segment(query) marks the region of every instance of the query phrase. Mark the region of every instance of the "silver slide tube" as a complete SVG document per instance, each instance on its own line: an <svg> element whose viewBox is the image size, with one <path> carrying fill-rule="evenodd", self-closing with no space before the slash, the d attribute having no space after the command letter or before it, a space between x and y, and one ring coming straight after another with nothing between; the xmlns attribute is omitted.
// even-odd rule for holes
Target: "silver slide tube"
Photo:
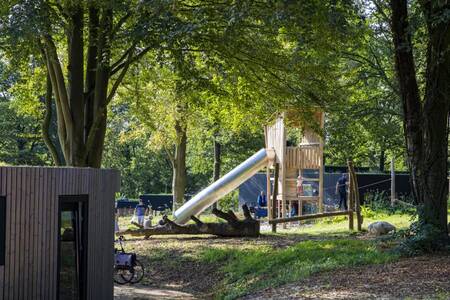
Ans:
<svg viewBox="0 0 450 300"><path fill-rule="evenodd" d="M174 220L176 223L181 225L186 223L190 220L191 216L197 215L204 211L208 207L232 191L245 181L249 179L262 168L268 165L269 161L274 160L275 153L271 148L270 150L262 149L256 153L218 180L200 192L174 212Z"/></svg>

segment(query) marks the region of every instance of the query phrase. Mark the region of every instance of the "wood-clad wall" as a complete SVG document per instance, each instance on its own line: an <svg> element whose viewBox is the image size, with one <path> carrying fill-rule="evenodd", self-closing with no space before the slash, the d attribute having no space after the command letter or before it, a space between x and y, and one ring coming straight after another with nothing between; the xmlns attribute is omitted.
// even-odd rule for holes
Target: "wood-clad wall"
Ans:
<svg viewBox="0 0 450 300"><path fill-rule="evenodd" d="M88 195L88 242L87 299L113 299L113 288L112 275L113 271L114 207L114 193L119 190L120 180L118 172L113 170L81 168L10 167L0 167L0 196L6 196L7 209L6 214L6 249L5 265L0 267L0 299L43 299L47 300L57 299L58 227L59 196L66 195Z"/></svg>
<svg viewBox="0 0 450 300"><path fill-rule="evenodd" d="M4 272L4 267L2 266L0 266L0 298L4 298L3 293L3 286L4 278L3 280Z"/></svg>
<svg viewBox="0 0 450 300"><path fill-rule="evenodd" d="M284 116L279 116L273 125L267 126L265 128L266 148L270 149L273 148L276 154L276 162L282 164L283 162L285 149L286 145L286 140L285 142L286 136L284 122Z"/></svg>

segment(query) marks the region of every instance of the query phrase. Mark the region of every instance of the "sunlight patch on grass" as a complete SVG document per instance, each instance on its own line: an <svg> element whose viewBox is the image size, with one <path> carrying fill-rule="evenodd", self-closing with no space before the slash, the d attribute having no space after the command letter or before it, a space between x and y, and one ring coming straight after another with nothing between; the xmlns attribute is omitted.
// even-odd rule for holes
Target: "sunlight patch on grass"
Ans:
<svg viewBox="0 0 450 300"><path fill-rule="evenodd" d="M225 274L225 279L217 297L223 299L233 299L253 291L269 287L273 287L298 280L309 276L314 273L350 266L384 263L396 259L396 254L379 251L371 241L348 239L335 239L323 241L305 241L283 249L276 249L266 246L245 250L226 248L215 248L205 249L200 254L200 259L206 263L221 263L223 266L221 271Z"/></svg>
<svg viewBox="0 0 450 300"><path fill-rule="evenodd" d="M318 219L314 221L304 221L298 226L289 226L288 229L283 229L281 225L278 225L277 230L278 234L289 234L291 233L313 235L331 234L340 235L346 235L349 233L347 216L340 216L339 217ZM399 230L408 228L415 219L413 216L406 214L394 214L390 215L382 213L372 213L362 216L364 217L362 229L366 231L369 224L376 221L385 221L394 225ZM356 227L356 215L354 223Z"/></svg>

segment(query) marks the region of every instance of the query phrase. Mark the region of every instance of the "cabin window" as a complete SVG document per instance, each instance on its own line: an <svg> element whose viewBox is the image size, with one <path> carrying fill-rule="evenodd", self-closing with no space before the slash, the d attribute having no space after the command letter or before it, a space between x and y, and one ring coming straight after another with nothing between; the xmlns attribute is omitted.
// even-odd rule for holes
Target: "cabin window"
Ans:
<svg viewBox="0 0 450 300"><path fill-rule="evenodd" d="M4 265L5 261L5 254L6 234L6 197L0 197L0 265Z"/></svg>

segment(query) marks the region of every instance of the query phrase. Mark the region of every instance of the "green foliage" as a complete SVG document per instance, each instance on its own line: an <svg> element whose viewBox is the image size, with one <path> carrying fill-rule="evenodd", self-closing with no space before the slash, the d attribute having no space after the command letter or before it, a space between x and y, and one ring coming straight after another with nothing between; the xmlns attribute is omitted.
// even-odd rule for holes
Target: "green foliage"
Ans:
<svg viewBox="0 0 450 300"><path fill-rule="evenodd" d="M360 14L365 22L361 22L360 38L355 40L355 46L341 54L348 60L341 66L348 72L344 78L348 99L341 105L331 108L326 122L327 144L325 151L327 164L345 165L346 161L350 158L358 165L371 167L375 170L383 171L390 158L396 158L397 170L406 168L404 157L402 115L402 108L398 88L395 82L395 70L392 62L393 52L390 30L387 18L389 12L384 10L383 1L379 1L377 9L369 9L373 4L364 1L360 9Z"/></svg>
<svg viewBox="0 0 450 300"><path fill-rule="evenodd" d="M416 217L417 215L417 210L414 206L410 206L400 203L396 203L392 207L390 197L385 191L379 192L367 193L364 200L364 204L361 210L369 215L373 213L381 213L386 215L399 214L407 214ZM411 199L402 198L402 200L409 200ZM405 203L411 203L410 201Z"/></svg>
<svg viewBox="0 0 450 300"><path fill-rule="evenodd" d="M219 209L225 211L231 210L233 211L237 211L239 210L239 206L238 191L234 191L231 193L219 200L218 205Z"/></svg>
<svg viewBox="0 0 450 300"><path fill-rule="evenodd" d="M345 239L337 240L313 241L311 240L302 242L284 249L275 249L268 247L259 247L255 249L241 250L236 250L232 248L224 249L209 248L203 251L201 259L209 263L216 262L222 264L225 277L222 287L217 296L224 299L234 299L247 293L269 287L275 287L307 277L314 273L350 266L355 266L365 264L380 264L393 260L398 256L394 254L378 250L374 244L369 241Z"/></svg>
<svg viewBox="0 0 450 300"><path fill-rule="evenodd" d="M29 74L15 70L9 65L0 61L0 161L5 164L14 165L46 165L50 163L50 158L41 137L41 129L40 125L42 118L42 108L39 100L42 93L41 85L39 81L39 77L40 69L35 69L36 72Z"/></svg>
<svg viewBox="0 0 450 300"><path fill-rule="evenodd" d="M157 150L153 149L148 146L148 136L146 132L140 129L140 126L136 123L136 119L130 111L127 104L119 104L114 106L110 114L110 123L107 130L103 167L110 168L115 168L121 171L121 176L122 180L121 191L122 195L131 198L137 198L140 194L147 193L166 193L170 191L172 173L170 163L162 150Z"/></svg>
<svg viewBox="0 0 450 300"><path fill-rule="evenodd" d="M429 253L444 251L450 251L450 240L448 236L444 236L441 230L435 226L431 224L424 224L420 220L411 224L409 230L405 230L404 233L405 239L397 246L396 251L398 253L405 256L412 256Z"/></svg>

